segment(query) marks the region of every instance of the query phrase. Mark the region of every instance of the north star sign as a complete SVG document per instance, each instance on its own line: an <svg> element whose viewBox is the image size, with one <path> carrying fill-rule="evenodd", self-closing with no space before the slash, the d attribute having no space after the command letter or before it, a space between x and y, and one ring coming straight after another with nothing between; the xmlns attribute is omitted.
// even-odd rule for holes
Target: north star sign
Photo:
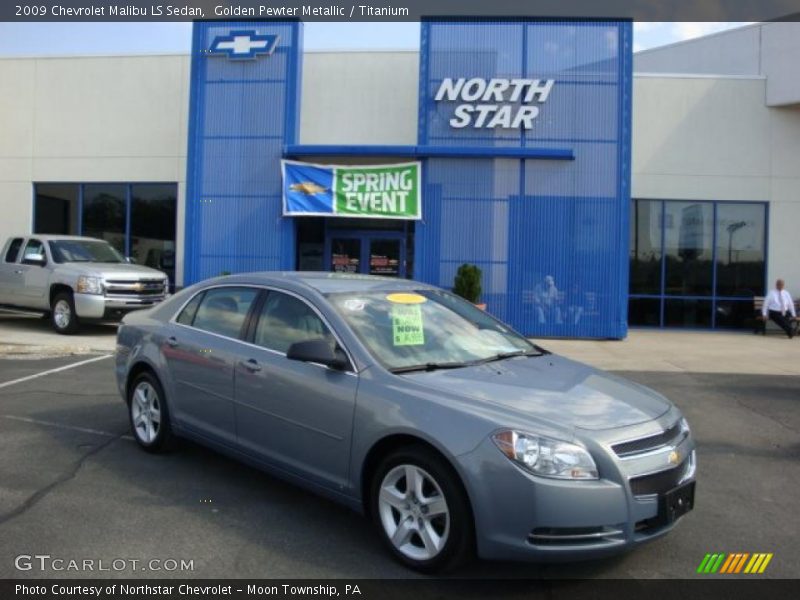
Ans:
<svg viewBox="0 0 800 600"><path fill-rule="evenodd" d="M232 59L254 59L259 55L271 55L277 45L280 36L274 34L260 35L254 30L231 31L227 36L217 36L212 42L209 52L213 54L225 54Z"/></svg>
<svg viewBox="0 0 800 600"><path fill-rule="evenodd" d="M453 117L448 121L452 128L464 128L470 126L474 128L490 128L531 129L540 109L537 105L546 102L555 82L552 78L548 80L513 78L509 79L497 78L488 79L478 78L444 78L434 98L436 102L446 101L461 102L454 108Z"/></svg>

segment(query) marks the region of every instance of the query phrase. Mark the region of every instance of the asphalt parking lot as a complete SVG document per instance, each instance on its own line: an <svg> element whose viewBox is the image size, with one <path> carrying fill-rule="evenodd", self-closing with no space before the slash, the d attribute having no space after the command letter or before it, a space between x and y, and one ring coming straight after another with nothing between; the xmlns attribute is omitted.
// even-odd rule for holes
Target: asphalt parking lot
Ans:
<svg viewBox="0 0 800 600"><path fill-rule="evenodd" d="M99 573L15 569L15 556L43 554L68 559L193 560L192 571L127 570L99 574L124 577L363 578L401 578L418 576L397 565L383 549L367 521L353 512L188 442L169 455L153 456L140 451L129 436L126 412L115 388L112 357L8 385L16 380L106 354L30 359L0 359L0 577L88 577ZM540 565L479 562L456 576L469 577L691 578L706 552L771 552L775 555L763 577L795 577L799 544L797 507L800 496L800 379L797 375L635 371L621 374L657 389L675 401L688 417L698 442L698 482L696 507L671 534L627 555L601 561L562 565Z"/></svg>

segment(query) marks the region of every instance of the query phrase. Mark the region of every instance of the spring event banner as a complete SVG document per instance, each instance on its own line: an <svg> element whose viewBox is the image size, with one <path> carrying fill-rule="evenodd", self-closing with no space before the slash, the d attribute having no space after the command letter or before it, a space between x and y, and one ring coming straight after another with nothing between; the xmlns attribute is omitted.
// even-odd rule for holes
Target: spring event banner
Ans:
<svg viewBox="0 0 800 600"><path fill-rule="evenodd" d="M420 161L386 165L350 166L320 165L286 160L282 160L283 190L283 216L331 216L365 218L409 219L414 220L421 219L420 175L421 171Z"/></svg>

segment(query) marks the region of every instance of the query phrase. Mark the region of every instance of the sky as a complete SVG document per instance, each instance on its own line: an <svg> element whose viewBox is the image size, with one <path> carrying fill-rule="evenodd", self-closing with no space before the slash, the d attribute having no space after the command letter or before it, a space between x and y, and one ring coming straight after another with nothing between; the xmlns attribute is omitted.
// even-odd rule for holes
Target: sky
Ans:
<svg viewBox="0 0 800 600"><path fill-rule="evenodd" d="M191 37L191 23L5 23L0 23L0 56L17 56L156 53L189 53ZM368 23L309 22L305 24L304 50L381 49L419 49L419 23ZM634 24L634 52L701 36L746 24L744 23L684 22L643 22Z"/></svg>

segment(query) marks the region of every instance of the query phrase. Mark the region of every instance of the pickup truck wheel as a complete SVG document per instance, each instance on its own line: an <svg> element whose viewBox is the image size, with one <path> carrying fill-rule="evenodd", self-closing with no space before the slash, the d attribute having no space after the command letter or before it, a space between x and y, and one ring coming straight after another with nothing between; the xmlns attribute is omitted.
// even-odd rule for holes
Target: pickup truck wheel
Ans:
<svg viewBox="0 0 800 600"><path fill-rule="evenodd" d="M61 292L56 295L53 300L51 306L50 320L55 331L60 334L70 335L76 333L79 328L79 321L76 314L72 294L67 292Z"/></svg>

